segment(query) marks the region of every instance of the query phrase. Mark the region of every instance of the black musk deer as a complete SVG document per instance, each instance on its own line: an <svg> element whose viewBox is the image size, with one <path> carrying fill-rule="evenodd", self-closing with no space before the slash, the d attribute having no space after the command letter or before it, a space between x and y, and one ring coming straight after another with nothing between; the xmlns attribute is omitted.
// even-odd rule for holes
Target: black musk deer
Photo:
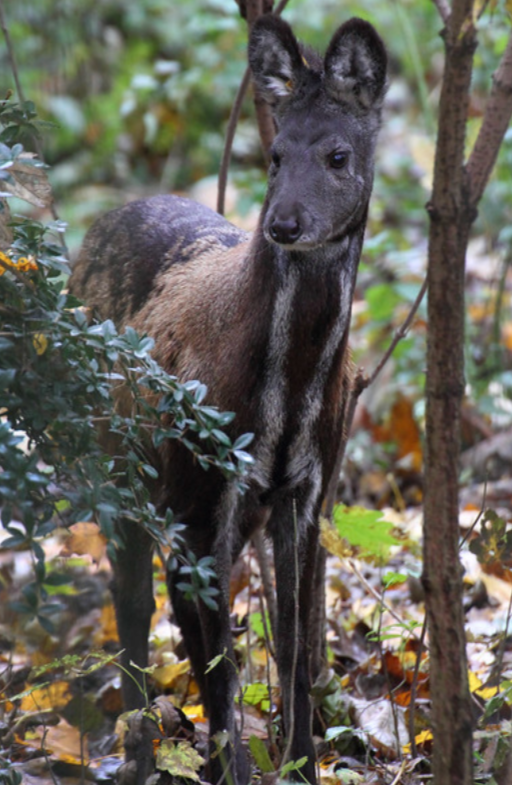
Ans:
<svg viewBox="0 0 512 785"><path fill-rule="evenodd" d="M154 358L168 371L183 380L199 379L208 386L208 403L236 412L232 435L254 432L252 451L255 461L243 496L216 471L204 472L184 449L170 440L153 457L160 476L155 501L160 511L169 506L185 525L187 545L199 557L214 555L219 594L217 611L187 601L176 587L177 577L170 573L168 583L174 609L209 718L211 737L231 738L222 755L211 757L208 773L214 783L223 774L237 784L247 778L238 744L233 711L237 685L228 608L230 568L255 528L264 526L274 545L278 612L276 651L286 733L291 733L290 759L308 758L298 777L315 784L315 754L311 731L307 631L317 539L317 518L342 433L344 405L351 381L347 344L352 298L372 187L375 148L386 81L386 51L372 25L354 17L335 32L323 59L297 42L288 24L274 15L264 15L253 26L248 52L255 86L272 106L277 133L271 152L268 189L256 232L251 237L208 209L184 198L161 196L136 201L103 216L89 231L71 280L71 289L106 318L114 318L119 328L129 325L155 338ZM126 662L147 663L147 639L153 605L150 538L134 526L114 566L116 614ZM298 548L299 634L295 641L295 542ZM139 693L127 679L122 687L128 707L141 706ZM227 655L206 674L207 663L225 651ZM294 647L298 646L294 678L292 664Z"/></svg>

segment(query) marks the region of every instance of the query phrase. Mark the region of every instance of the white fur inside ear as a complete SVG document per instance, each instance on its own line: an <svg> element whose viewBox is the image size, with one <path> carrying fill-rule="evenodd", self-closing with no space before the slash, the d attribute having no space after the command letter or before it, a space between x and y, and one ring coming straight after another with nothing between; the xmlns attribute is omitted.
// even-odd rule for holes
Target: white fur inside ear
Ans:
<svg viewBox="0 0 512 785"><path fill-rule="evenodd" d="M281 97L285 97L289 95L292 89L292 83L290 79L286 80L278 77L272 76L268 76L266 79L266 83L267 89L271 92L276 96Z"/></svg>
<svg viewBox="0 0 512 785"><path fill-rule="evenodd" d="M274 37L268 36L262 42L262 60L260 72L264 82L265 88L277 97L284 97L289 95L293 78L293 70L291 58L287 52Z"/></svg>
<svg viewBox="0 0 512 785"><path fill-rule="evenodd" d="M355 100L366 108L370 107L375 100L371 86L375 78L375 62L370 51L366 47L358 45L358 41L350 38L338 51L329 64L328 86L330 90L338 100L350 101Z"/></svg>

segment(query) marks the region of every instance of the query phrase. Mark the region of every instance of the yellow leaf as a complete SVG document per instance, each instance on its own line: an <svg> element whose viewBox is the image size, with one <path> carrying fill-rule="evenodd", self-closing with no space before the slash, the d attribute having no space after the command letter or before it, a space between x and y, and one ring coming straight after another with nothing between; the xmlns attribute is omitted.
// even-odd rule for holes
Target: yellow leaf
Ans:
<svg viewBox="0 0 512 785"><path fill-rule="evenodd" d="M22 698L20 708L23 711L30 712L48 710L58 710L64 707L69 700L71 696L69 692L69 686L68 682L61 681L52 683L44 687L33 690L29 695L26 695Z"/></svg>
<svg viewBox="0 0 512 785"><path fill-rule="evenodd" d="M253 665L260 666L265 666L268 661L268 655L266 649L259 647L255 647L254 644L251 648L250 655Z"/></svg>
<svg viewBox="0 0 512 785"><path fill-rule="evenodd" d="M416 745L420 746L426 742L433 740L433 735L430 730L426 730L421 732L415 736L415 741ZM411 744L407 742L402 748L404 753L411 753Z"/></svg>
<svg viewBox="0 0 512 785"><path fill-rule="evenodd" d="M488 700L497 695L500 689L496 686L493 687L483 688L475 690L475 694L485 700Z"/></svg>
<svg viewBox="0 0 512 785"><path fill-rule="evenodd" d="M101 647L113 641L117 643L119 640L114 605L109 603L104 605L101 611L100 624L93 637L94 646Z"/></svg>
<svg viewBox="0 0 512 785"><path fill-rule="evenodd" d="M185 674L190 674L191 668L188 659L180 662L165 665L156 669L153 673L153 677L160 686L164 688L168 688L172 686L179 677Z"/></svg>
<svg viewBox="0 0 512 785"><path fill-rule="evenodd" d="M33 337L32 341L36 352L39 356L44 354L48 347L48 341L46 337L43 333L36 333Z"/></svg>
<svg viewBox="0 0 512 785"><path fill-rule="evenodd" d="M97 524L89 522L80 522L73 525L69 528L69 535L66 539L60 554L67 557L73 554L82 555L88 555L92 558L93 562L98 563L105 554L107 541Z"/></svg>
<svg viewBox="0 0 512 785"><path fill-rule="evenodd" d="M204 708L201 704L193 705L181 707L183 712L191 721L196 722L200 722L205 719Z"/></svg>
<svg viewBox="0 0 512 785"><path fill-rule="evenodd" d="M429 730L425 730L415 736L415 740L417 744L421 744L425 742L433 739L433 735L431 731Z"/></svg>
<svg viewBox="0 0 512 785"><path fill-rule="evenodd" d="M472 694L482 687L482 682L476 674L472 671L468 671L468 677L469 689Z"/></svg>

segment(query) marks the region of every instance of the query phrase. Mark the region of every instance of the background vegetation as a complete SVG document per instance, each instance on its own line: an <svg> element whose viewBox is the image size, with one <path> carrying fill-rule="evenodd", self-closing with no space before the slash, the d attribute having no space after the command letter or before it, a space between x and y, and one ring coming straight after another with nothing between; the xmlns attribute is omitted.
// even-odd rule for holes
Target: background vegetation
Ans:
<svg viewBox="0 0 512 785"><path fill-rule="evenodd" d="M41 119L52 124L45 129L43 145L60 217L68 223L66 242L74 254L88 225L97 212L142 193L184 189L217 174L230 107L245 66L246 28L234 0L194 0L186 4L144 0L130 6L111 0L102 3L43 0L36 4L16 3L9 9L8 20L26 96L35 103ZM380 150L370 228L361 275L355 327L362 329L353 342L368 358L368 345L379 350L389 340L394 318L416 296L424 270L427 217L423 207L429 193L435 135L435 120L443 57L439 17L433 3L368 0L364 5L323 0L313 5L306 0L294 0L285 13L306 41L320 48L341 17L360 13L378 26L391 52L391 80ZM511 416L510 334L501 334L507 314L500 281L505 281L511 244L512 194L508 181L512 163L512 137L510 133L502 148L496 172L482 203L469 261L469 307L467 368L468 390L482 412L508 424ZM230 205L249 222L264 192L264 173L251 101L246 100L235 143L232 177L238 188L236 203ZM480 44L477 54L469 145L478 130L490 76L506 44L508 30L506 2L493 2L479 22ZM420 330L397 350L398 373L392 374L397 390L421 391L423 346ZM4 49L1 62L5 92L14 86ZM213 183L201 192L213 203Z"/></svg>

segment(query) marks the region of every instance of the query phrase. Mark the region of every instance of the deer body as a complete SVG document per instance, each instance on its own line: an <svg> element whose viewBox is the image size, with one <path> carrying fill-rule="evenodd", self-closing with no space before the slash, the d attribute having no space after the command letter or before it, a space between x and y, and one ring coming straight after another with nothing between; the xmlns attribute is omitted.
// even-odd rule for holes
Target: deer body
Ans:
<svg viewBox="0 0 512 785"><path fill-rule="evenodd" d="M307 630L317 543L317 518L343 428L343 412L351 377L347 343L352 298L373 179L373 156L385 83L386 57L382 43L370 24L352 19L337 31L323 60L311 52L303 53L286 22L269 14L254 25L249 52L255 83L273 105L278 133L273 148L268 191L256 233L251 237L209 210L183 198L162 196L135 202L103 216L89 232L71 280L71 289L121 328L128 325L155 338L155 360L182 380L199 378L208 388L208 402L237 413L232 429L256 434L251 448L255 461L244 496L216 472L204 473L178 443L168 442L153 456L160 475L154 500L161 510L169 506L186 528L187 545L198 557L213 554L219 591L218 612L186 601L176 586L176 575L169 575L169 591L210 721L211 737L227 730L230 741L219 757L212 756L209 773L213 782L228 771L236 785L247 779L242 755L230 751L237 743L233 706L237 684L229 620L229 577L232 563L251 534L263 524L273 541L278 608L277 657L287 733L291 733L291 759L308 758L301 772L308 782L316 783L309 694ZM134 527L116 564L116 614L126 662L147 663L147 638L152 607L150 538ZM133 707L141 701L128 681L123 685L126 702ZM295 644L295 585L298 578L299 636ZM228 655L205 676L208 661L225 651ZM294 647L298 646L294 679L291 664Z"/></svg>

